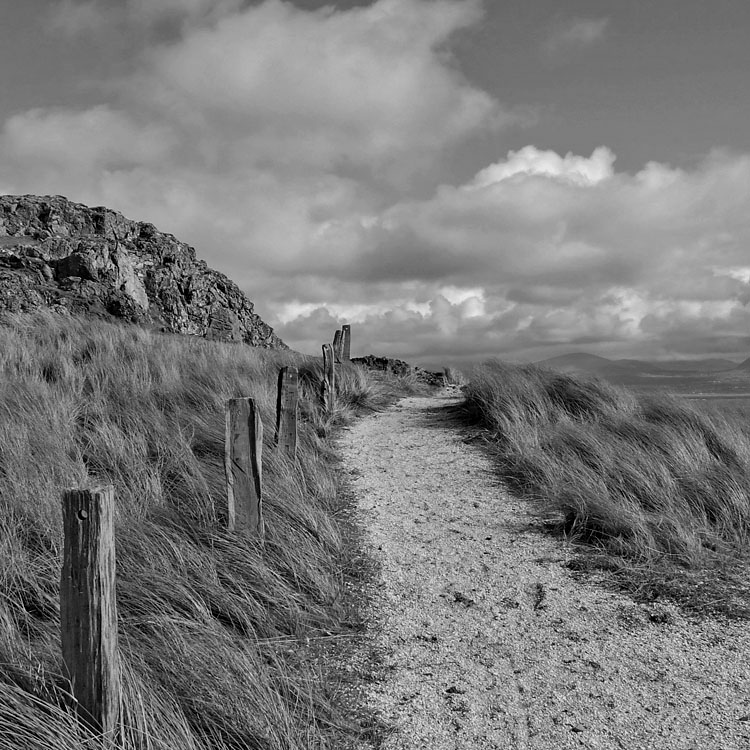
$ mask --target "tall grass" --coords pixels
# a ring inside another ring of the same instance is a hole
[[[688,567],[700,566],[715,554],[743,555],[750,535],[750,435],[735,422],[695,410],[687,401],[666,395],[638,395],[599,380],[561,374],[529,366],[513,366],[494,361],[477,368],[465,390],[468,410],[486,428],[488,440],[500,463],[501,469],[513,488],[537,500],[548,522],[564,535],[645,567],[666,560]]]
[[[306,400],[296,464],[273,449],[277,371],[283,364],[299,364],[312,397],[319,388],[319,363],[296,355],[149,332],[141,328],[42,314],[4,317],[0,323],[0,748],[80,748],[88,736],[69,709],[59,643],[59,574],[62,548],[60,494],[65,487],[113,483],[116,497],[117,591],[124,690],[124,747],[149,749],[318,748],[354,732],[335,705],[334,692],[309,644],[348,632],[344,585],[346,561],[332,452],[324,439],[336,418],[348,419],[360,408],[375,408],[393,395],[393,386],[373,384],[353,366],[342,367],[337,417],[324,416]],[[228,398],[251,395],[259,404],[264,424],[264,486],[265,546],[224,530],[224,407]]]

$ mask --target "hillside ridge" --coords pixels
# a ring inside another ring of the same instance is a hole
[[[71,201],[62,196],[4,195],[0,197],[0,311],[25,312],[46,308],[59,312],[119,319],[170,332],[226,341],[236,341],[264,348],[288,348],[274,332],[254,311],[254,305],[234,282],[196,257],[195,249],[170,234],[161,232],[151,223],[131,220],[116,211],[101,206],[91,207]]]
[[[654,374],[700,372],[706,373],[721,372],[750,368],[750,359],[740,363],[728,359],[716,358],[704,358],[680,360],[646,360],[631,358],[612,359],[583,352],[573,352],[534,362],[536,365],[547,368],[573,372],[582,371],[640,372],[646,374]]]

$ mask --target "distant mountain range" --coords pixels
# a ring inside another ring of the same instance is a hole
[[[725,358],[712,358],[685,360],[652,361],[633,359],[611,359],[582,352],[553,357],[533,363],[538,366],[563,372],[595,375],[617,384],[646,387],[667,387],[674,390],[687,392],[718,391],[735,391],[739,387],[750,390],[748,375],[750,371],[750,357],[740,363]]]
[[[599,356],[581,352],[561,355],[534,363],[540,366],[561,371],[575,371],[597,373],[629,373],[663,375],[667,374],[704,373],[724,372],[736,369],[750,369],[750,358],[738,363],[727,359],[715,358],[684,360],[653,361],[633,359],[621,359],[613,360]]]

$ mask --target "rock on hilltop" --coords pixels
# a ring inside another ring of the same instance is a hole
[[[402,360],[369,354],[362,357],[352,358],[351,362],[371,370],[387,372],[397,376],[406,376],[413,375],[418,380],[428,385],[441,386],[445,384],[446,380],[444,373],[424,370],[417,366],[413,366]]]
[[[0,311],[24,312],[46,307],[64,313],[110,316],[175,332],[269,348],[288,348],[253,310],[253,304],[237,286],[224,275],[211,269],[195,256],[195,250],[170,234],[159,232],[151,223],[132,221],[112,210],[102,207],[91,208],[59,196],[0,196]]]

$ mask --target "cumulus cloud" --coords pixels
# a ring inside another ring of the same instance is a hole
[[[343,323],[351,323],[353,332],[352,355],[358,356],[370,353],[383,354],[435,367],[495,356],[499,353],[504,335],[492,318],[475,314],[475,297],[454,304],[438,292],[417,310],[412,300],[393,300],[389,310],[352,315],[343,310],[336,315],[326,306],[317,307],[310,313],[277,325],[277,332],[302,350],[317,353],[322,342],[327,341],[335,330]]]
[[[433,358],[459,361],[467,341],[476,355],[493,349],[496,355],[541,358],[552,350],[577,346],[621,356],[695,354],[696,345],[685,332],[693,330],[707,353],[744,355],[750,323],[747,248],[750,244],[750,217],[744,209],[750,200],[750,156],[716,152],[690,172],[651,162],[634,175],[613,171],[614,155],[605,148],[596,149],[591,157],[561,156],[528,147],[485,169],[464,186],[442,185],[431,199],[399,203],[369,223],[359,242],[360,256],[353,256],[361,274],[397,288],[400,278],[420,287],[428,308],[408,321]],[[366,329],[376,331],[388,326],[388,317],[373,306]],[[394,296],[392,309],[405,308]],[[471,298],[470,310],[461,305]]]
[[[437,51],[451,33],[477,20],[480,6],[475,2],[404,0],[381,0],[371,6],[336,13],[329,7],[317,12],[305,12],[279,0],[268,0],[262,4],[187,33],[178,45],[166,45],[151,54],[146,72],[134,82],[139,97],[148,97],[155,108],[163,108],[163,102],[194,128],[220,128],[223,134],[231,136],[231,158],[245,163],[272,162],[292,170],[311,165],[317,169],[364,168],[391,175],[419,169],[426,159],[471,133],[512,119],[484,92],[469,85],[458,72],[444,63]]]
[[[54,33],[59,33],[69,37],[74,37],[79,35],[99,32],[108,25],[109,17],[106,9],[96,0],[88,0],[84,2],[77,0],[62,0],[51,8],[48,15],[44,20],[48,29]]]
[[[581,185],[594,185],[612,176],[615,156],[607,147],[599,147],[587,158],[568,153],[563,157],[552,151],[542,151],[533,146],[527,146],[517,152],[509,151],[507,160],[492,165],[480,171],[468,186],[470,188],[484,188],[517,175],[527,176],[538,175],[548,178],[556,178],[564,182]]]
[[[138,165],[157,165],[167,158],[176,140],[170,128],[162,125],[138,122],[127,114],[105,106],[97,106],[81,112],[64,108],[30,110],[10,117],[4,124],[0,142],[5,162],[17,161],[23,168],[35,161],[49,170],[59,166],[63,171],[80,170],[86,175],[98,173],[103,170],[132,167]]]
[[[159,223],[209,248],[220,247],[230,267],[251,255],[255,265],[278,270],[283,264],[344,263],[351,229],[348,224],[323,260],[312,261],[311,247],[323,229],[329,238],[343,218],[380,208],[449,156],[452,146],[513,119],[496,100],[464,79],[445,53],[450,35],[482,18],[479,0],[379,0],[370,6],[339,10],[330,6],[311,13],[279,0],[253,4],[204,0],[176,0],[112,2],[65,2],[60,12],[95,13],[119,24],[124,12],[142,20],[177,12],[196,21],[181,28],[178,36],[152,45],[140,56],[136,73],[116,82],[117,105],[104,105],[84,111],[41,109],[19,114],[5,124],[0,137],[3,188],[10,190],[69,194],[80,200],[103,202]]]
[[[573,18],[558,22],[549,32],[543,44],[543,50],[548,55],[556,57],[589,47],[603,40],[606,34],[609,24],[609,18]]]
[[[635,174],[616,171],[614,152],[601,145],[588,155],[562,154],[528,145],[486,166],[462,184],[452,184],[449,169],[451,149],[514,120],[503,105],[465,79],[446,53],[452,33],[481,20],[481,4],[474,0],[378,0],[367,7],[306,11],[279,0],[248,4],[226,0],[134,0],[64,3],[70,27],[128,23],[137,9],[143,24],[179,20],[172,32],[140,55],[136,71],[112,88],[112,103],[86,109],[50,108],[17,113],[0,126],[0,191],[56,193],[96,205],[107,204],[135,219],[148,220],[194,244],[203,258],[236,280],[290,345],[315,354],[343,321],[356,325],[355,351],[395,355],[423,363],[455,363],[488,356],[535,359],[573,346],[623,356],[697,352],[742,354],[750,327],[750,275],[746,252],[750,244],[750,155],[715,152],[689,171],[652,161]],[[587,44],[605,34],[606,21],[580,23],[566,43]]]
[[[121,32],[125,29],[137,29],[141,32],[168,22],[190,25],[198,21],[213,21],[238,10],[242,4],[242,0],[61,0],[51,7],[44,21],[48,30],[73,38],[92,33],[104,35]]]

